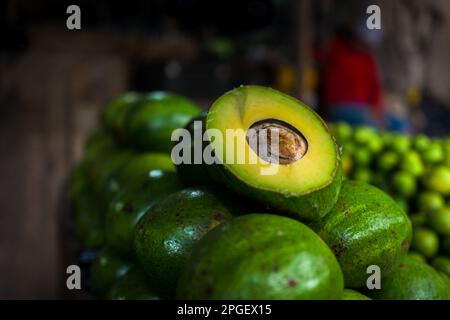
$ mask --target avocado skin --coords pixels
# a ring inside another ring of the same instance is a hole
[[[125,275],[114,283],[112,287],[107,296],[108,299],[113,300],[159,300],[159,297],[153,292],[148,280],[143,272],[139,267],[133,266]]]
[[[190,121],[184,128],[189,131],[191,136],[191,139],[189,147],[191,151],[191,163],[189,164],[184,163],[176,165],[176,171],[179,176],[181,181],[188,187],[198,186],[205,185],[210,185],[214,183],[208,173],[207,165],[203,162],[203,156],[200,164],[194,163],[194,145],[195,133],[197,130],[197,135],[203,136],[206,126],[205,122],[206,118],[206,112],[204,112],[199,116],[193,117]],[[201,121],[202,125],[201,132],[199,127],[194,127],[194,123],[197,121]],[[208,142],[203,142],[201,151],[203,152],[204,148],[207,146]]]
[[[232,219],[232,213],[222,202],[217,194],[202,188],[183,189],[167,197],[152,208],[137,225],[134,242],[134,246],[137,259],[152,282],[156,284],[160,294],[165,297],[173,297],[180,270],[188,257],[193,247],[207,232],[223,222]]]
[[[99,202],[88,178],[84,164],[81,164],[76,168],[72,174],[70,182],[70,195],[71,207],[73,218],[73,230],[75,235],[82,244],[84,248],[91,249],[99,248],[104,243],[104,230],[103,217],[104,217],[101,203]]]
[[[98,297],[104,297],[115,281],[119,279],[125,275],[128,271],[131,265],[129,262],[121,258],[114,254],[110,249],[104,248],[99,254],[91,265],[90,270],[91,283],[93,291]]]
[[[450,277],[450,258],[446,256],[437,256],[439,257],[435,257],[431,262],[431,265],[437,270],[443,273],[447,276]]]
[[[341,300],[371,300],[370,298],[354,290],[350,289],[344,289],[343,294]]]
[[[104,228],[103,217],[104,217],[102,208],[99,204],[92,191],[88,189],[79,194],[73,205],[73,229],[76,236],[81,242],[84,248],[89,249],[95,249],[101,247],[104,242]]]
[[[381,281],[381,289],[377,290],[367,290],[367,295],[376,300],[446,300],[450,299],[450,282],[446,279],[444,275],[440,274],[430,266],[422,262],[415,258],[406,255],[402,259],[397,268],[389,275]]]
[[[141,181],[149,176],[151,170],[160,170],[173,172],[176,171],[169,155],[161,153],[151,153],[135,154],[133,153],[124,163],[111,173],[107,181],[105,193],[105,197],[109,202],[114,199],[115,196],[128,186],[136,183],[136,181]]]
[[[380,267],[382,276],[387,276],[398,263],[400,259],[408,250],[412,235],[412,227],[408,217],[392,198],[378,188],[362,182],[344,180],[339,198],[333,210],[320,221],[311,226],[334,252],[343,270],[346,287],[356,288],[365,286],[367,278],[367,266],[376,265]]]
[[[95,191],[98,195],[102,197],[102,201],[106,202],[110,200],[117,190],[111,187],[111,179],[117,171],[127,163],[133,154],[127,150],[118,150],[111,151],[107,153],[98,155],[91,164],[91,176],[93,186]]]
[[[218,184],[224,185],[231,190],[255,200],[258,202],[267,206],[269,210],[274,210],[300,220],[308,222],[316,221],[323,217],[332,209],[338,198],[341,187],[342,177],[342,170],[340,164],[336,169],[334,176],[330,184],[319,190],[312,191],[306,194],[293,196],[286,195],[277,192],[259,189],[251,186],[235,176],[224,166],[219,164],[208,166],[209,174]]]
[[[129,92],[125,94],[112,101],[102,110],[101,119],[101,123],[103,127],[107,128],[114,136],[117,141],[122,144],[125,142],[124,129],[124,124],[126,117],[129,110],[133,105],[138,103],[144,98],[141,94],[134,92]]]
[[[106,244],[112,249],[124,256],[133,256],[133,247],[134,227],[147,211],[161,199],[170,194],[183,188],[177,176],[174,172],[159,171],[157,176],[142,177],[142,178],[129,185],[119,192],[110,204],[105,217],[105,232]]]
[[[189,122],[192,117],[201,113],[201,109],[195,104],[187,98],[168,93],[156,92],[146,96],[138,103],[133,105],[128,112],[125,121],[125,133],[127,144],[141,151],[153,151],[170,153],[173,145],[171,138],[172,133],[175,129],[182,128]]]
[[[176,298],[183,299],[321,299],[340,299],[343,292],[343,275],[338,263],[332,252],[320,238],[310,228],[298,221],[282,216],[258,213],[240,216],[219,226],[207,234],[195,247],[179,279]]]

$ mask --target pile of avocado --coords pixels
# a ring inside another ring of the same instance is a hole
[[[354,128],[345,123],[337,123],[332,126],[332,130],[343,152],[342,157],[342,164],[344,173],[348,178],[373,184],[393,196],[394,200],[408,213],[414,229],[411,254],[415,257],[428,262],[436,269],[450,276],[450,138],[432,138],[422,134],[413,136],[404,134],[378,131],[372,128],[363,126]]]
[[[417,242],[417,234],[413,237],[412,224],[404,209],[384,191],[365,182],[345,179],[350,171],[345,163],[345,148],[339,146],[327,125],[313,110],[296,99],[272,89],[258,86],[241,86],[219,97],[205,114],[189,99],[168,92],[127,93],[107,105],[102,113],[99,129],[88,138],[83,158],[73,171],[70,182],[70,197],[73,209],[73,228],[84,249],[97,252],[89,268],[90,290],[97,299],[306,299],[364,300],[373,299],[450,299],[449,260],[443,256],[431,266],[416,253],[408,253],[411,242]],[[177,148],[177,132],[190,132],[186,148]],[[378,267],[380,288],[368,285],[373,276],[369,270],[374,266]],[[341,136],[337,126],[332,127],[340,140]],[[198,136],[202,155],[198,158]],[[178,162],[179,157],[192,161]],[[258,159],[254,162],[241,159]]]

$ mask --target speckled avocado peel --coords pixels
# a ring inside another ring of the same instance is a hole
[[[267,214],[249,214],[235,218],[231,221],[222,224],[207,234],[196,246],[178,282],[177,298],[184,299],[340,299],[343,291],[343,276],[338,263],[332,252],[314,232],[301,222],[282,216]]]
[[[204,188],[189,188],[172,194],[160,202],[149,211],[139,223],[136,228],[134,246],[137,258],[147,275],[156,285],[163,297],[172,297],[174,293],[177,279],[180,271],[195,244],[209,231],[218,225],[232,218],[232,211],[225,205],[220,196],[216,193]]]
[[[401,258],[408,250],[412,235],[412,228],[408,217],[392,198],[379,189],[362,182],[344,180],[338,201],[332,211],[320,221],[311,226],[334,252],[344,273],[346,287],[355,288],[366,286],[367,275],[367,266],[376,265],[381,268],[381,277],[387,276],[396,266]]]
[[[402,259],[397,268],[387,277],[382,282],[382,286],[380,290],[368,290],[367,294],[375,300],[450,300],[450,281],[445,275],[439,273],[429,265],[413,257],[406,255]]]

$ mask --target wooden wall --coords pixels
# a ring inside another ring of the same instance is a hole
[[[66,49],[54,50],[44,47],[33,49],[13,59],[4,55],[0,56],[0,178],[0,299],[10,298],[41,299],[61,297],[65,286],[65,264],[71,262],[67,224],[66,180],[74,163],[80,158],[85,137],[95,126],[99,109],[110,99],[126,90],[128,79],[127,63],[113,52],[95,52],[93,42],[88,53],[81,47],[73,46]]]

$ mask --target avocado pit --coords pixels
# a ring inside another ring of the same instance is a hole
[[[246,138],[250,146],[261,159],[270,163],[275,163],[283,165],[288,165],[301,159],[306,154],[308,147],[307,139],[295,128],[287,123],[286,122],[274,119],[266,119],[254,123],[247,131]],[[274,145],[272,145],[272,134],[278,134],[278,148]]]

